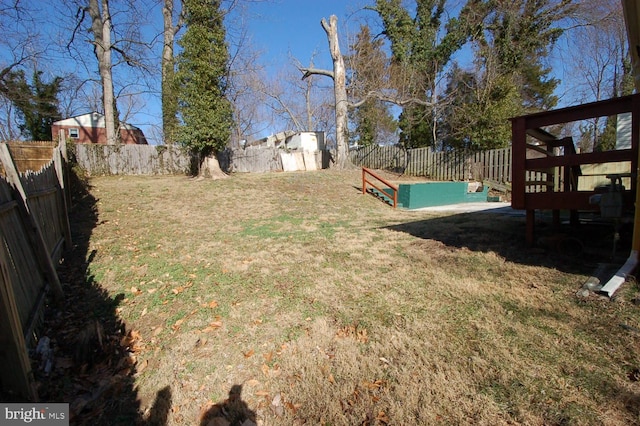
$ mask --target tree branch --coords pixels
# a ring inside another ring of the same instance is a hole
[[[369,91],[364,98],[358,101],[348,103],[348,108],[356,108],[361,106],[367,101],[371,99],[376,99],[385,102],[391,103],[398,106],[403,106],[411,104],[418,104],[424,106],[433,106],[433,103],[419,98],[414,97],[408,98],[400,98],[393,96],[388,95],[383,93],[379,91]]]
[[[68,51],[69,50],[71,45],[74,41],[75,37],[81,26],[86,14],[86,8],[79,7],[77,11],[76,16],[76,25],[72,32],[71,37],[66,47]]]
[[[303,74],[302,80],[304,80],[312,75],[321,75],[329,77],[333,79],[334,79],[334,73],[330,70],[311,68],[299,67],[299,70],[304,73]]]

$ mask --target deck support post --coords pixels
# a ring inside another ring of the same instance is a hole
[[[535,210],[529,208],[526,212],[526,243],[528,247],[533,247],[535,242],[534,243],[535,225]]]

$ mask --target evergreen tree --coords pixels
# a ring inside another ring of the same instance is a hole
[[[471,33],[477,31],[478,21],[475,5],[479,0],[471,0],[462,9],[458,18],[451,18],[444,24],[446,0],[415,0],[415,16],[406,8],[401,0],[376,0],[375,9],[383,22],[384,34],[389,40],[392,54],[393,85],[396,91],[404,97],[416,100],[405,105],[399,119],[400,137],[400,144],[408,148],[435,145],[436,126],[439,120],[436,107],[440,102],[438,91],[438,80],[452,56],[465,42]]]
[[[51,127],[54,121],[60,120],[61,116],[58,110],[58,103],[57,96],[61,88],[62,78],[57,76],[49,83],[45,83],[42,79],[42,71],[34,71],[31,85],[27,82],[24,71],[20,70],[9,73],[3,85],[3,94],[11,101],[18,111],[18,117],[21,121],[18,126],[24,137],[33,140],[52,140]]]
[[[543,64],[563,30],[556,24],[569,15],[574,8],[571,0],[516,0],[509,2],[496,2],[492,0],[485,0],[486,16],[484,30],[476,40],[479,46],[477,57],[484,61],[495,60],[496,78],[510,77],[519,89],[522,106],[526,112],[531,112],[550,109],[556,105],[558,100],[553,93],[560,81],[550,76],[551,69]]]
[[[550,50],[563,31],[556,25],[572,11],[571,0],[517,0],[509,2],[498,2],[491,0],[477,0],[467,2],[467,13],[475,18],[472,25],[466,25],[467,34],[475,49],[474,69],[470,71],[455,70],[449,74],[447,93],[451,105],[446,105],[440,129],[448,146],[475,149],[489,149],[507,146],[511,139],[511,125],[509,118],[518,115],[553,108],[559,100],[553,93],[560,81],[550,76],[551,69],[544,64]]]
[[[444,119],[440,126],[441,136],[445,148],[468,149],[475,151],[500,148],[508,145],[511,139],[511,127],[509,119],[519,108],[520,98],[515,84],[507,77],[488,79],[486,74],[465,71],[454,65],[449,80],[446,95],[452,100],[445,105],[443,115]]]
[[[617,130],[617,116],[610,116],[606,118],[604,127],[596,142],[598,143],[594,147],[593,151],[600,152],[615,149],[616,144]]]
[[[351,47],[352,54],[347,58],[350,68],[350,72],[347,84],[350,97],[358,99],[365,99],[368,93],[386,86],[385,76],[387,72],[387,58],[382,49],[383,43],[381,39],[373,40],[368,26],[362,25],[354,43]],[[354,127],[351,138],[361,145],[374,145],[388,142],[387,137],[396,131],[397,125],[392,115],[388,104],[376,98],[367,98],[362,104],[350,110],[349,115]]]
[[[225,37],[225,31],[220,0],[184,0],[186,31],[178,43],[183,49],[177,60],[176,80],[178,89],[179,111],[182,123],[178,133],[178,141],[203,156],[214,155],[224,149],[230,137],[232,125],[232,108],[226,96],[229,57]]]
[[[420,0],[416,2],[415,16],[412,17],[409,11],[403,7],[401,0],[378,0],[376,4],[377,10],[383,22],[385,34],[391,42],[391,46],[393,69],[397,71],[394,84],[400,91],[424,101],[431,96],[435,87],[436,74],[442,68],[437,63],[435,58],[436,36],[441,24],[441,17],[443,12],[444,0]],[[399,119],[400,137],[399,143],[406,148],[434,145],[429,110],[423,105],[411,104],[404,107]]]

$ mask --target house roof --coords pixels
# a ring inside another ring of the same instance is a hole
[[[89,113],[61,120],[54,122],[53,125],[62,126],[76,126],[86,128],[105,128],[105,118],[104,114],[96,112]],[[123,128],[130,130],[141,130],[135,126],[122,122],[119,125]]]

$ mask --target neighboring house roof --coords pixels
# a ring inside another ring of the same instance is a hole
[[[54,122],[53,125],[60,126],[74,126],[86,128],[105,128],[105,115],[97,112],[95,112],[85,114],[61,120]],[[132,130],[141,130],[135,126],[122,122],[121,121],[120,127],[125,129]]]

